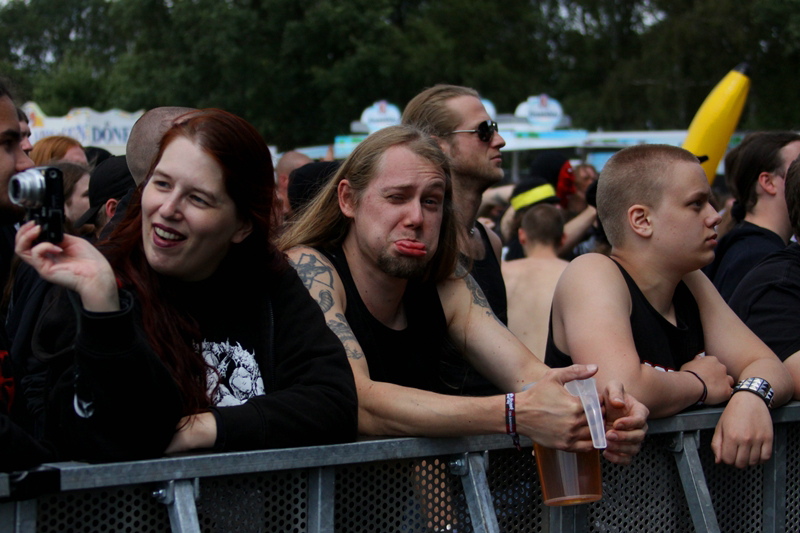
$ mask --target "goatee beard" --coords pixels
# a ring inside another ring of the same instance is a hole
[[[391,276],[403,279],[408,279],[419,278],[423,276],[427,267],[427,261],[420,259],[404,257],[394,257],[382,252],[377,259],[377,266],[385,273]]]

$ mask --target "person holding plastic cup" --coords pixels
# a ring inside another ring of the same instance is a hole
[[[458,252],[449,160],[434,139],[413,126],[392,126],[373,133],[358,146],[279,241],[325,315],[328,324],[345,346],[358,387],[359,432],[366,435],[459,436],[508,433],[518,442],[519,434],[552,448],[588,452],[593,446],[581,401],[566,391],[564,383],[593,376],[597,365],[575,365],[565,369],[549,369],[497,319],[480,287],[470,275],[456,270]],[[627,463],[639,451],[646,429],[647,408],[612,381],[601,389],[608,417],[606,458],[617,463]],[[505,393],[482,397],[460,396],[441,381],[438,373],[443,344],[448,339],[459,348],[465,360]],[[477,97],[471,117],[476,124],[487,119]],[[533,381],[536,385],[522,392],[522,386]]]
[[[769,410],[790,400],[794,387],[778,357],[736,317],[704,274],[699,269],[713,260],[719,216],[709,202],[711,191],[697,157],[682,149],[665,145],[637,145],[616,153],[603,168],[598,183],[597,200],[599,216],[612,247],[610,257],[589,253],[574,260],[564,272],[556,287],[545,363],[551,366],[596,363],[600,367],[596,377],[601,388],[612,379],[621,379],[626,389],[649,408],[652,417],[666,417],[696,405],[715,405],[728,401],[711,443],[717,461],[743,468],[766,461],[771,456],[773,428]]]

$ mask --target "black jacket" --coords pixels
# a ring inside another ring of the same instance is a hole
[[[54,444],[60,459],[99,461],[127,460],[160,456],[170,441],[183,412],[180,393],[166,368],[146,340],[141,325],[141,310],[132,292],[120,290],[122,309],[115,313],[91,313],[82,309],[76,296],[54,286],[46,296],[26,354],[13,354],[26,360],[25,374],[17,385],[25,398],[28,412],[20,422],[31,426],[38,439]],[[218,429],[216,451],[285,447],[340,442],[355,439],[357,432],[357,401],[353,376],[340,341],[326,326],[322,313],[291,268],[255,287],[248,287],[231,264],[207,280],[199,283],[174,284],[172,294],[180,296],[181,310],[191,315],[198,324],[205,342],[219,340],[248,347],[255,355],[264,381],[264,394],[250,398],[241,405],[213,407]]]

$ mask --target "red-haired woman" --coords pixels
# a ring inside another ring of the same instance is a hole
[[[133,199],[126,217],[97,251],[83,240],[67,236],[61,244],[35,243],[40,228],[27,223],[17,235],[17,253],[47,280],[69,290],[70,298],[57,292],[44,307],[33,340],[33,361],[49,361],[33,376],[40,384],[22,392],[41,436],[70,458],[121,459],[194,449],[235,450],[342,442],[355,438],[357,401],[353,379],[341,342],[328,330],[318,306],[309,296],[300,279],[271,242],[274,180],[270,151],[256,130],[246,121],[223,111],[210,109],[192,112],[180,118],[162,139],[159,154],[139,195]],[[66,323],[69,327],[54,340],[42,338],[49,332],[63,331]],[[92,439],[87,450],[86,432]]]
[[[68,136],[60,135],[56,135],[43,138],[37,141],[29,155],[36,165],[45,165],[59,161],[66,161],[88,166],[88,162],[83,147],[78,140]]]

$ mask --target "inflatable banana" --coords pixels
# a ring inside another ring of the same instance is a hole
[[[719,163],[725,153],[731,137],[739,121],[750,87],[750,79],[747,74],[748,68],[747,63],[742,63],[728,73],[714,88],[705,99],[692,121],[682,147],[698,156],[708,156],[702,165],[709,182],[713,183]]]

